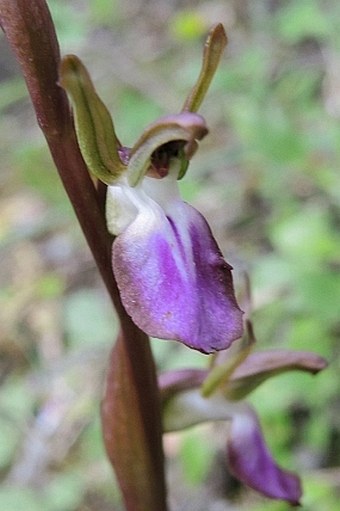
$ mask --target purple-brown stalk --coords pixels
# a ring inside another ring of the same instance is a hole
[[[46,2],[42,0],[0,0],[0,23],[20,65],[35,109],[38,122],[46,138],[51,154],[107,289],[120,319],[121,329],[117,342],[113,348],[109,364],[106,387],[102,405],[102,422],[105,447],[118,479],[127,511],[167,511],[162,442],[162,430],[159,395],[155,368],[148,337],[134,325],[122,306],[111,268],[111,251],[112,239],[106,228],[103,202],[105,194],[97,192],[94,184],[88,173],[77,143],[71,114],[65,93],[58,85],[58,72],[60,60],[59,48],[52,20]]]

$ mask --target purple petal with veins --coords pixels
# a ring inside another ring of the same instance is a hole
[[[299,478],[294,474],[279,467],[274,461],[264,440],[259,422],[254,413],[249,409],[247,412],[235,414],[232,420],[230,435],[228,441],[228,455],[230,468],[235,477],[247,485],[270,498],[286,500],[293,505],[298,505],[302,492]]]
[[[193,348],[206,353],[228,348],[231,343],[242,335],[242,314],[235,299],[230,265],[224,260],[207,223],[200,213],[182,201],[177,194],[171,179],[155,180],[145,178],[151,185],[145,194],[144,189],[124,189],[125,193],[138,212],[135,216],[114,241],[112,255],[113,268],[124,306],[135,323],[150,336],[166,339],[178,340]]]

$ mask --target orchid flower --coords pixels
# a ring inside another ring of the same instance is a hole
[[[108,229],[114,236],[112,251],[112,266],[124,307],[138,327],[152,337],[177,340],[202,352],[209,353],[228,348],[231,343],[242,336],[242,315],[235,298],[230,264],[225,261],[206,221],[200,213],[181,199],[177,181],[183,177],[200,141],[208,132],[204,119],[196,113],[211,82],[227,39],[222,25],[218,24],[211,29],[205,44],[202,69],[197,82],[184,104],[181,113],[163,117],[147,127],[131,150],[118,142],[110,115],[96,93],[86,68],[77,57],[70,55],[65,57],[61,65],[60,82],[70,97],[73,105],[78,141],[85,161],[91,173],[108,186],[106,212]]]
[[[285,500],[292,505],[299,505],[302,493],[300,480],[297,475],[279,466],[275,461],[265,441],[258,417],[253,408],[242,400],[246,396],[266,380],[278,374],[293,370],[298,370],[315,374],[327,366],[327,362],[321,357],[313,353],[276,350],[252,353],[255,340],[251,323],[247,320],[243,339],[234,344],[223,362],[224,353],[220,352],[215,358],[213,366],[210,370],[200,369],[187,369],[165,372],[158,377],[163,407],[163,424],[166,432],[177,431],[203,422],[225,420],[230,422],[226,452],[231,473],[243,483],[270,498]]]

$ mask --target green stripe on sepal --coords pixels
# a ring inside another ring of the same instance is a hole
[[[253,348],[256,341],[253,329],[252,324],[249,320],[246,320],[244,334],[240,343],[234,348],[236,352],[232,354],[232,347],[231,352],[227,360],[220,365],[217,365],[211,370],[201,386],[201,395],[206,398],[210,396],[219,389],[228,388],[228,383],[232,375],[237,368],[249,355]]]
[[[60,72],[60,85],[65,89],[69,96],[74,110],[75,124],[78,141],[82,155],[91,173],[106,184],[113,184],[119,177],[126,168],[120,160],[118,151],[120,144],[116,136],[113,123],[110,115],[106,107],[97,94],[88,72],[78,57],[71,55],[66,55],[61,63]]]

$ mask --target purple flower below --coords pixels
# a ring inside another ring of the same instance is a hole
[[[247,413],[235,414],[232,420],[230,435],[228,439],[228,457],[230,468],[233,473],[238,479],[252,488],[271,498],[285,500],[289,502],[293,505],[298,505],[302,494],[299,477],[290,472],[282,469],[276,464],[271,455],[262,435],[261,427],[255,414],[249,408]]]
[[[241,400],[268,379],[282,373],[294,370],[315,374],[327,367],[327,361],[318,355],[307,352],[298,352],[283,350],[274,350],[251,353],[256,341],[252,325],[248,318],[242,341],[234,344],[228,352],[228,361],[223,360],[223,352],[214,357],[214,365],[208,369],[183,369],[169,371],[158,376],[163,408],[163,424],[166,432],[178,431],[203,422],[227,420],[230,424],[227,446],[228,459],[231,472],[243,483],[266,496],[275,499],[282,499],[293,505],[298,505],[301,498],[302,491],[299,477],[279,466],[273,458],[267,446],[255,410]]]

